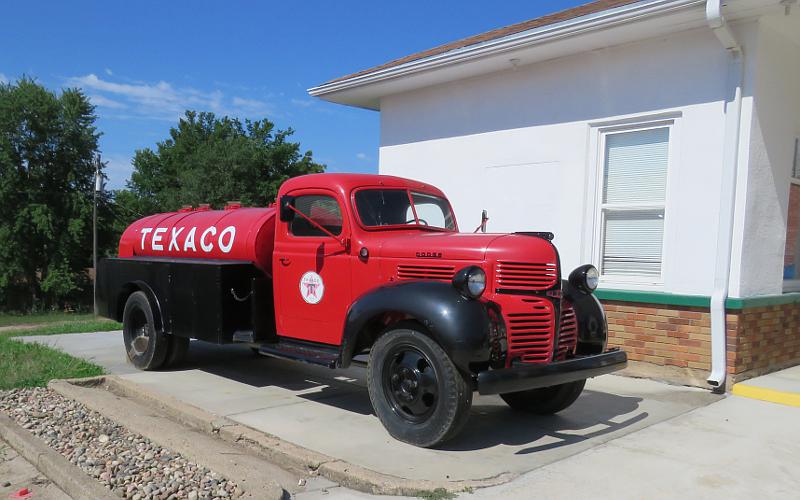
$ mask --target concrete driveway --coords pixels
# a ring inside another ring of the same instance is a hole
[[[510,479],[717,401],[719,397],[702,390],[610,375],[590,380],[584,393],[574,405],[557,416],[541,417],[522,415],[512,411],[496,396],[476,396],[468,425],[457,439],[436,450],[421,449],[398,442],[388,435],[372,412],[361,368],[335,370],[258,356],[245,346],[216,346],[193,341],[184,368],[165,372],[139,372],[126,362],[120,332],[25,337],[25,339],[55,346],[74,355],[89,359],[141,385],[319,452],[384,473],[411,479],[453,480],[501,477]]]

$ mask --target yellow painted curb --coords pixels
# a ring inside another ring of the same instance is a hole
[[[732,394],[743,397],[771,402],[789,406],[800,407],[800,393],[785,392],[766,388],[746,385],[740,383],[733,385]]]

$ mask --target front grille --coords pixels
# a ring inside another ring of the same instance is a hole
[[[496,267],[495,280],[496,290],[499,292],[508,291],[517,292],[521,291],[525,292],[530,291],[546,290],[553,287],[556,283],[558,279],[558,268],[557,264],[549,263],[537,263],[506,261],[498,261]]]
[[[506,324],[508,344],[508,363],[517,360],[526,363],[545,363],[551,361],[553,352],[554,314],[553,304],[548,300],[536,297],[528,297],[503,303],[503,314]]]
[[[558,341],[558,346],[556,354],[556,360],[563,360],[575,353],[578,335],[578,325],[575,311],[571,303],[564,301],[562,304]]]
[[[397,275],[398,279],[405,279],[412,280],[416,279],[427,280],[441,280],[448,281],[452,279],[454,272],[454,266],[412,265],[397,265]]]

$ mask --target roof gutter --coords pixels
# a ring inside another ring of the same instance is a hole
[[[727,96],[725,104],[725,129],[723,158],[722,189],[720,203],[717,249],[717,260],[710,306],[711,324],[711,371],[706,381],[718,392],[724,392],[727,369],[727,341],[726,304],[729,292],[730,275],[732,256],[735,205],[738,170],[739,142],[741,124],[742,90],[744,76],[742,50],[722,14],[721,0],[708,0],[706,4],[706,17],[708,25],[726,50],[728,55]]]
[[[308,89],[309,94],[316,97],[425,71],[433,70],[487,56],[523,48],[614,26],[703,4],[706,0],[649,0],[635,3],[510,35],[478,44],[468,46],[376,71],[342,80],[330,82]]]

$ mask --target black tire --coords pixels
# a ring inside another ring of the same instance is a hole
[[[190,338],[179,337],[172,335],[168,335],[168,344],[167,355],[161,368],[171,368],[181,364],[185,359],[189,348],[190,342]]]
[[[415,324],[400,324],[381,335],[371,349],[367,371],[367,382],[371,403],[376,414],[389,433],[396,439],[419,447],[433,447],[456,436],[468,420],[472,399],[472,389],[468,379],[461,374],[441,347],[429,337],[418,330]]]
[[[128,358],[133,365],[142,370],[155,370],[163,365],[168,353],[169,339],[155,328],[154,315],[152,309],[145,293],[141,291],[136,291],[128,297],[123,314],[123,334],[125,347]]]
[[[501,397],[512,409],[540,415],[547,415],[554,414],[565,409],[574,403],[580,395],[585,385],[585,380],[574,382],[543,388],[517,392],[500,394]]]

